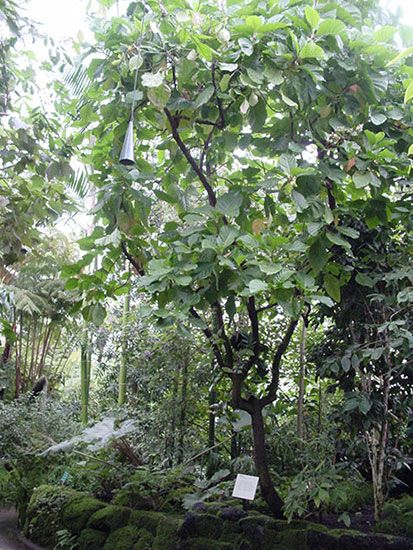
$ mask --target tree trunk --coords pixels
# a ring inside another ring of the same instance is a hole
[[[87,362],[88,349],[87,351],[88,343],[88,334],[85,328],[82,336],[81,347],[80,351],[81,385],[81,421],[84,426],[88,423],[88,381],[87,372],[88,368],[87,366],[88,360]]]
[[[209,393],[208,402],[209,406],[208,423],[208,443],[207,447],[212,449],[215,445],[216,440],[215,433],[216,426],[215,413],[212,407],[215,405],[217,397],[216,393],[215,386],[211,386]],[[209,478],[215,473],[215,466],[213,458],[213,451],[210,451],[208,458],[206,477]]]
[[[121,358],[119,376],[119,382],[118,405],[124,405],[126,398],[126,390],[127,368],[127,351],[126,330],[126,326],[128,321],[130,310],[130,291],[125,295],[123,307],[122,326]]]
[[[252,429],[254,449],[254,461],[257,474],[259,478],[262,495],[268,506],[273,516],[278,519],[284,519],[283,504],[282,500],[276,491],[269,471],[266,448],[265,441],[265,432],[263,415],[261,406],[255,405],[251,414],[252,420]]]
[[[239,440],[239,435],[236,431],[232,430],[231,433],[231,448],[230,446],[231,452],[231,460],[236,460],[239,456],[239,443],[238,438]]]
[[[175,372],[173,383],[172,406],[172,410],[170,430],[169,436],[166,437],[166,455],[169,456],[169,466],[172,467],[174,463],[174,460],[176,452],[176,428],[177,422],[178,400],[179,379],[180,375],[180,371],[179,366]]]
[[[299,441],[300,448],[302,448],[304,443],[304,406],[305,384],[305,357],[306,335],[306,322],[304,318],[302,320],[302,328],[300,344],[300,354],[299,361],[300,365],[299,376],[299,382],[298,384],[299,388],[297,408],[297,434]]]
[[[181,391],[180,406],[180,415],[178,444],[177,455],[177,463],[180,464],[182,463],[184,454],[184,446],[186,426],[187,403],[188,383],[188,359],[189,358],[185,357],[182,369]]]

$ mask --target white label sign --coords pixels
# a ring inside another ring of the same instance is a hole
[[[233,491],[232,496],[235,497],[247,500],[254,500],[258,484],[259,478],[255,476],[246,475],[242,474],[238,474],[236,479],[235,484]]]

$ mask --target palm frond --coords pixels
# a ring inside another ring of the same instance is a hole
[[[77,197],[81,199],[85,198],[89,192],[90,188],[89,183],[89,175],[85,168],[81,168],[76,171],[74,171],[72,175],[68,178],[67,183],[68,186]]]
[[[79,64],[67,70],[63,77],[65,83],[68,87],[70,91],[74,96],[78,98],[82,97],[86,89],[90,83],[90,79],[84,66]]]

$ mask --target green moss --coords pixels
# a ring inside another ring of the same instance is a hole
[[[262,514],[255,513],[239,520],[239,525],[245,535],[248,539],[253,541],[257,539],[258,534],[262,533],[264,527],[269,528],[277,528],[277,521],[270,517]]]
[[[234,549],[235,550],[253,550],[253,548],[250,541],[247,541],[244,537],[240,536],[235,540]]]
[[[225,542],[218,541],[205,537],[200,537],[198,538],[188,539],[184,541],[180,544],[180,549],[185,550],[233,550],[233,544]]]
[[[113,502],[115,505],[131,507],[131,508],[145,510],[153,510],[157,509],[157,503],[152,495],[145,494],[142,490],[141,484],[130,482],[127,488],[122,488],[113,499]]]
[[[130,514],[130,510],[126,508],[112,505],[108,505],[92,514],[87,523],[87,526],[91,528],[109,532],[125,526],[128,522]]]
[[[407,495],[408,494],[404,495],[397,501],[399,509],[404,513],[411,512],[413,512],[413,496]]]
[[[152,534],[146,530],[145,529],[141,529],[138,544],[138,550],[151,550],[154,538]]]
[[[223,520],[216,515],[204,513],[188,513],[185,517],[179,532],[179,535],[184,538],[191,537],[208,537],[213,540],[220,538],[222,532]]]
[[[223,520],[221,539],[222,541],[226,541],[230,542],[235,540],[236,536],[237,535],[241,532],[241,528],[238,523],[233,521],[225,520],[224,522]]]
[[[107,535],[108,534],[94,529],[86,528],[80,534],[77,540],[79,550],[100,550],[103,548]]]
[[[179,541],[178,532],[182,524],[182,519],[170,516],[165,516],[159,523],[156,533],[156,536],[153,543],[153,550],[176,550]]]
[[[272,541],[273,546],[268,546],[268,549],[272,548],[276,548],[280,550],[298,550],[296,549],[304,550],[307,548],[307,544],[308,530],[299,530],[293,529],[291,530],[285,530],[280,533],[278,533],[276,539],[266,539],[265,542],[270,545]]]
[[[156,534],[159,523],[165,516],[164,514],[158,512],[142,510],[136,510],[132,511],[129,519],[129,523],[138,527],[143,528],[152,533]]]
[[[103,550],[126,550],[139,549],[138,543],[142,535],[142,530],[134,526],[127,526],[116,530],[111,533],[107,539],[105,545],[103,546]]]
[[[24,528],[24,534],[31,540],[36,543],[46,547],[53,547],[57,544],[56,532],[63,529],[62,510],[64,505],[74,498],[80,497],[78,493],[69,488],[43,485],[38,487],[34,490],[26,510],[26,520]]]
[[[409,512],[408,511],[405,515],[405,527],[406,535],[411,538],[413,538],[413,511]]]
[[[65,527],[76,534],[80,533],[85,527],[91,515],[101,508],[105,507],[104,503],[89,496],[81,496],[66,504],[63,508],[63,522]]]
[[[227,499],[222,501],[204,502],[202,504],[204,511],[210,513],[217,514],[221,511],[226,508],[231,507],[242,509],[239,499]]]

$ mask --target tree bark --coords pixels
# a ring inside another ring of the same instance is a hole
[[[271,477],[268,464],[265,440],[265,429],[261,405],[255,404],[251,412],[253,441],[254,449],[254,460],[255,466],[260,482],[261,493],[269,508],[273,516],[277,519],[285,519],[283,511],[283,501],[276,491]]]
[[[88,393],[89,395],[88,387],[87,370],[88,338],[88,334],[86,329],[84,329],[81,342],[80,350],[81,384],[81,421],[84,426],[88,423]]]
[[[212,448],[215,446],[216,438],[215,434],[216,424],[215,413],[212,407],[215,405],[217,397],[215,386],[211,386],[209,393],[208,400],[209,407],[208,424],[208,448]],[[206,475],[209,479],[215,472],[215,467],[213,457],[213,450],[209,454]]]
[[[179,433],[178,441],[177,458],[177,463],[180,464],[183,462],[184,451],[184,446],[186,426],[187,404],[188,382],[188,357],[185,357],[182,369],[181,391],[180,406]]]
[[[305,358],[306,336],[306,321],[303,317],[302,322],[302,327],[300,345],[300,354],[299,361],[300,365],[299,374],[299,381],[298,385],[299,387],[297,409],[297,434],[299,441],[300,448],[302,448],[304,443],[304,406],[305,384]]]
[[[169,436],[167,434],[166,441],[166,455],[170,457],[168,461],[171,468],[174,464],[174,460],[176,453],[176,430],[178,410],[178,396],[179,384],[180,370],[179,365],[176,369],[173,381],[172,408],[170,431]]]
[[[126,400],[126,390],[127,368],[127,340],[126,329],[129,317],[130,309],[130,291],[125,295],[123,307],[122,326],[121,358],[119,376],[118,405],[124,405]]]

